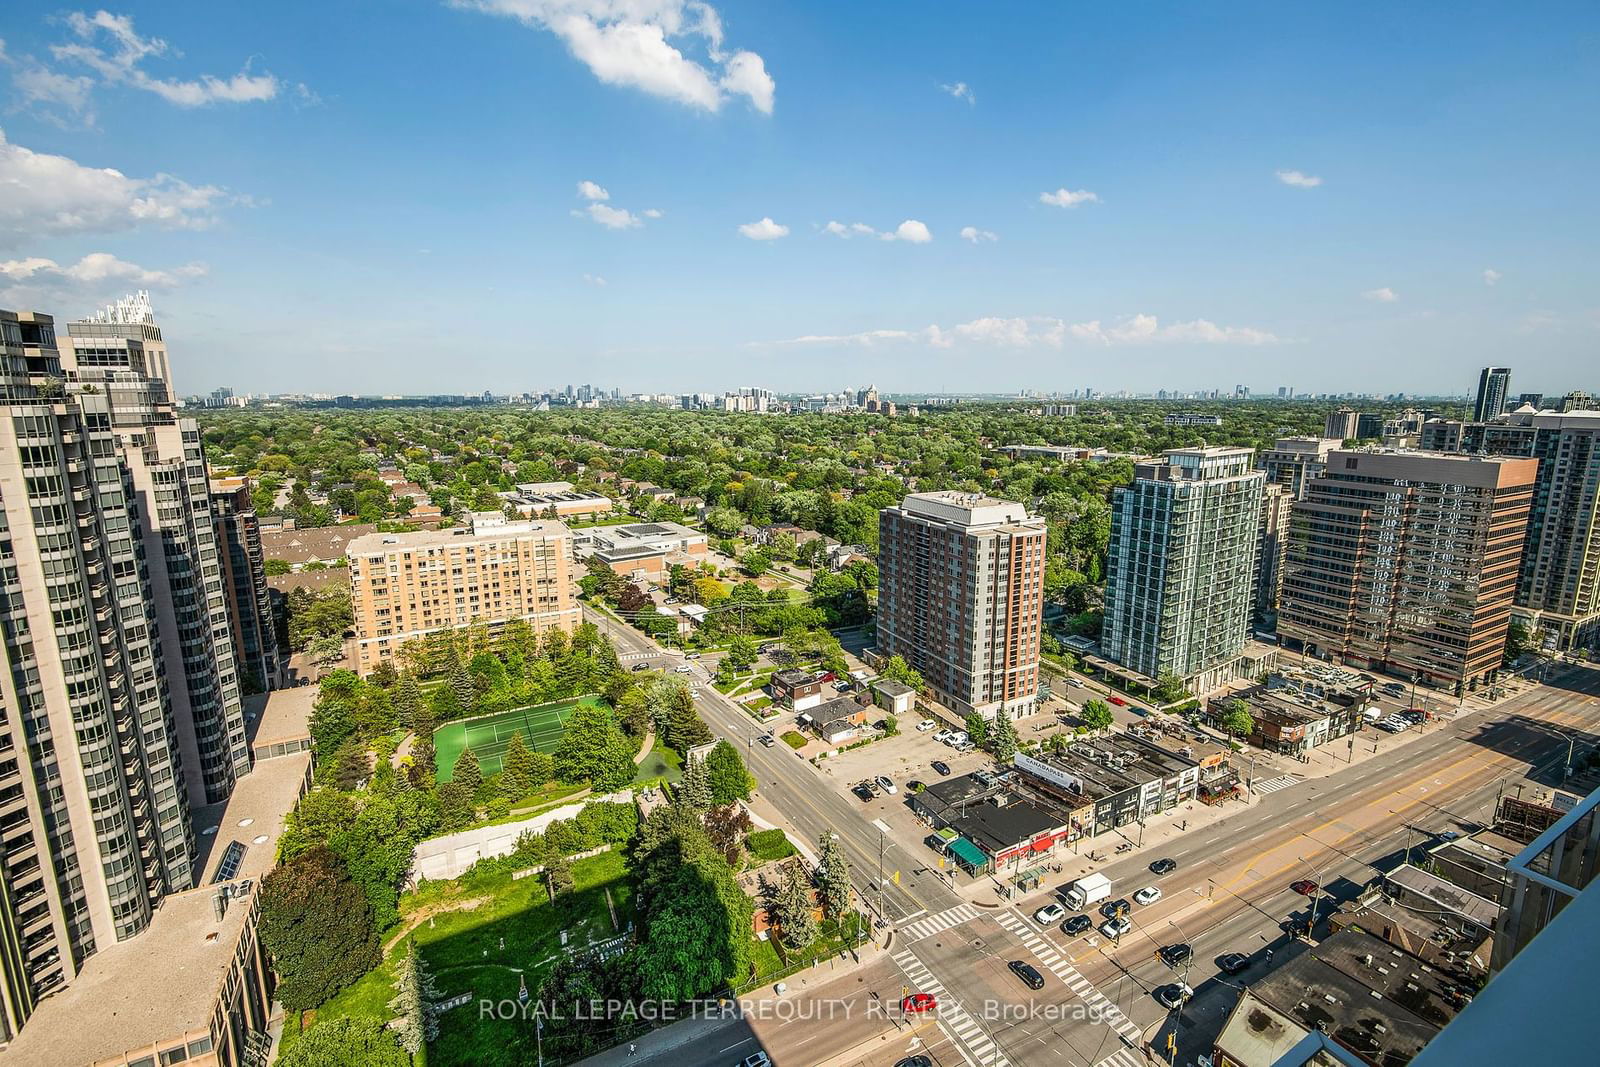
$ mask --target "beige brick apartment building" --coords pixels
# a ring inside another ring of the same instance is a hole
[[[526,619],[540,632],[554,627],[570,633],[580,621],[580,610],[576,602],[571,532],[556,521],[535,521],[406,534],[370,534],[353,540],[347,547],[357,645],[356,668],[363,676],[396,653],[405,642],[438,631],[482,622],[495,627],[513,619]]]

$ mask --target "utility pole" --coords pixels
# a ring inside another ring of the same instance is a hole
[[[885,843],[885,833],[880,829],[880,843],[877,884],[879,900],[878,905],[878,916],[880,922],[884,920],[884,878],[883,874]]]

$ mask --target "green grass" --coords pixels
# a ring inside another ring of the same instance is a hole
[[[563,725],[574,709],[584,704],[605,706],[605,702],[597,696],[586,696],[543,704],[526,706],[447,723],[435,730],[434,740],[438,782],[448,781],[463,750],[470,745],[477,758],[484,776],[499,772],[505,749],[514,733],[522,733],[524,741],[531,749],[551,753],[559,743]]]
[[[658,743],[645,757],[639,765],[632,785],[641,786],[659,779],[675,782],[681,778],[682,759],[677,752]]]
[[[747,836],[745,844],[754,859],[762,863],[786,858],[797,854],[797,850],[780,827],[752,832]]]
[[[792,730],[784,732],[781,736],[782,740],[792,748],[797,750],[803,747],[808,743],[808,739],[803,735],[795,731]]]
[[[621,852],[609,852],[572,863],[575,889],[569,905],[551,905],[538,876],[514,881],[505,873],[470,885],[461,880],[431,884],[401,900],[402,916],[415,913],[419,907],[488,898],[471,910],[443,910],[420,924],[411,935],[433,972],[443,999],[469,991],[475,1000],[441,1015],[439,1038],[427,1047],[427,1067],[522,1064],[526,1061],[511,1022],[479,1018],[478,999],[516,998],[521,976],[532,993],[561,950],[561,931],[566,930],[572,944],[606,940],[615,935],[604,893],[609,888],[622,926],[633,917],[631,889]],[[379,966],[318,1009],[318,1020],[348,1015],[388,1022],[397,968],[405,949],[402,939]]]

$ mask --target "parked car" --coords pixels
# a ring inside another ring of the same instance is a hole
[[[965,740],[954,746],[955,750],[962,753],[970,752],[976,749],[976,744],[969,740]]]
[[[943,743],[949,743],[950,739],[956,732],[948,728],[942,728],[934,736],[934,740]]]
[[[1175,969],[1191,960],[1193,956],[1192,947],[1186,943],[1178,943],[1162,947],[1158,953],[1161,960],[1170,968]]]
[[[1178,865],[1175,860],[1168,858],[1161,858],[1150,864],[1149,868],[1151,872],[1160,875],[1172,872],[1177,869]]]
[[[1014,960],[1008,964],[1009,969],[1015,974],[1027,985],[1032,989],[1037,990],[1042,989],[1045,983],[1043,977],[1037,969],[1024,961]]]
[[[771,1061],[768,1055],[763,1051],[759,1051],[740,1061],[739,1067],[771,1067]]]
[[[913,794],[922,792],[927,786],[919,780],[913,779],[908,780],[905,787],[908,793]]]
[[[1153,996],[1165,1007],[1169,1009],[1179,1009],[1193,994],[1193,990],[1185,983],[1176,983],[1160,987],[1154,991]]]
[[[1052,902],[1040,907],[1034,914],[1034,920],[1042,926],[1053,925],[1063,919],[1066,913],[1065,909],[1061,904]]]
[[[1457,831],[1451,830],[1447,830],[1441,832],[1437,835],[1438,839],[1444,842],[1450,842],[1459,839],[1461,835]]]
[[[1108,698],[1111,704],[1124,707],[1128,706],[1128,702],[1122,697],[1115,695],[1110,695]]]
[[[849,690],[850,686],[849,682],[841,680],[842,681],[835,682],[832,687],[835,691],[842,692]]]
[[[884,791],[887,795],[896,795],[898,791],[893,781],[888,776],[880,775],[874,779],[875,784]]]
[[[1133,895],[1133,900],[1142,906],[1150,905],[1161,899],[1162,893],[1158,887],[1148,886],[1136,891]]]
[[[925,732],[937,728],[937,723],[931,719],[924,719],[918,723],[916,728],[918,732]]]
[[[935,772],[942,776],[948,776],[951,772],[949,766],[941,760],[933,760],[930,766]]]
[[[1235,952],[1225,954],[1217,958],[1217,965],[1226,975],[1237,975],[1250,966],[1250,958],[1244,954]]]
[[[1305,896],[1310,896],[1316,894],[1319,889],[1318,883],[1307,879],[1293,881],[1290,886],[1291,890],[1298,894]]]
[[[937,1001],[934,995],[926,992],[920,992],[911,994],[903,998],[901,1004],[902,1013],[909,1014],[925,1013],[937,1008]]]
[[[1119,938],[1131,930],[1132,926],[1131,920],[1125,917],[1120,917],[1107,920],[1099,928],[1102,934],[1108,938],[1115,939]]]
[[[966,743],[970,740],[966,731],[962,730],[956,730],[946,739],[946,743],[953,746],[959,746]]]
[[[1126,914],[1130,909],[1129,901],[1125,898],[1121,898],[1114,900],[1109,900],[1102,904],[1099,910],[1102,917],[1111,918]]]
[[[867,784],[863,783],[859,783],[852,787],[851,791],[860,798],[863,802],[869,802],[874,799],[875,794]]]
[[[1088,915],[1078,914],[1067,918],[1061,925],[1062,932],[1069,936],[1080,936],[1093,928],[1093,921]]]
[[[895,1067],[933,1067],[932,1060],[927,1056],[919,1054],[904,1058],[896,1062]]]

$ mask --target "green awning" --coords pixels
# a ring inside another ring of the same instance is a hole
[[[988,856],[974,844],[964,837],[957,837],[950,845],[948,851],[959,861],[970,868],[980,868],[987,865],[990,861]]]

